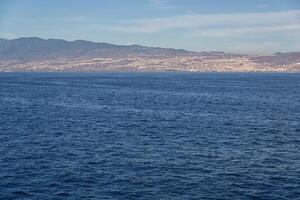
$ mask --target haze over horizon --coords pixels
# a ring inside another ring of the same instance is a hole
[[[27,37],[56,38],[68,40],[75,40],[80,39],[98,42],[106,42],[116,44],[134,44],[182,49],[197,51],[221,51],[237,53],[260,54],[272,54],[278,52],[300,51],[300,2],[296,0],[260,0],[246,1],[230,0],[221,2],[216,0],[185,0],[140,0],[124,1],[120,0],[102,1],[80,1],[62,0],[44,1],[30,0],[26,1],[16,0],[0,0],[0,38],[12,39],[20,37]]]

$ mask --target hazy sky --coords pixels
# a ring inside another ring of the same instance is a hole
[[[280,51],[300,51],[300,0],[47,0],[0,0],[0,37],[8,39],[27,36],[36,36],[46,38],[60,38],[68,40],[82,39],[103,42],[107,42],[119,44],[138,44],[152,46],[170,47],[201,51],[220,50],[230,52],[261,54],[268,54]]]

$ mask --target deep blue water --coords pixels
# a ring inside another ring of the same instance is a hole
[[[113,73],[91,74],[13,74],[0,74],[0,199],[181,199],[300,199],[300,74],[201,74],[167,73]]]

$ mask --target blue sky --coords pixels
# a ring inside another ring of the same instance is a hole
[[[150,46],[181,48],[198,51],[209,51],[213,50],[231,52],[257,54],[269,54],[280,51],[300,51],[300,0],[294,0],[51,0],[47,1],[39,0],[0,0],[0,37],[9,39],[21,37],[34,36],[46,38],[59,38],[69,40],[81,39],[120,44],[138,44]]]

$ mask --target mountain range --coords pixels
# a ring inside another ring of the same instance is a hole
[[[0,39],[0,71],[4,71],[8,72],[13,71],[194,71],[207,72],[211,71],[224,72],[294,72],[300,71],[300,52],[277,53],[270,56],[256,56],[241,54],[233,54],[216,51],[210,52],[196,52],[180,49],[153,47],[149,47],[137,45],[118,45],[106,43],[99,43],[82,40],[69,41],[58,39],[45,39],[34,37],[21,38],[9,40],[5,39]]]

